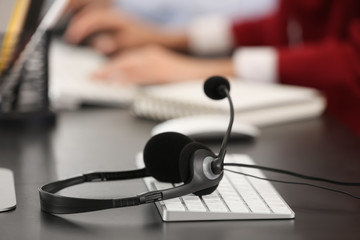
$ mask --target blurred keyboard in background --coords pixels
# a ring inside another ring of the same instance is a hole
[[[93,72],[100,68],[106,61],[106,57],[86,47],[71,46],[63,42],[59,39],[54,39],[51,45],[49,58],[50,90],[50,95],[54,109],[77,109],[82,103],[109,106],[128,106],[133,100],[135,93],[135,87],[125,87],[115,84],[103,83],[92,78]]]

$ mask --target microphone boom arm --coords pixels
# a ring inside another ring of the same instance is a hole
[[[234,108],[232,100],[228,89],[223,85],[219,86],[219,91],[223,92],[226,96],[228,100],[230,108],[230,118],[228,127],[223,139],[221,146],[220,151],[217,157],[213,162],[212,165],[212,169],[215,174],[220,174],[223,170],[224,159],[226,154],[226,149],[229,137],[230,137],[231,132],[234,120]]]

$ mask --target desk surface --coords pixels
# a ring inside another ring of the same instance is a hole
[[[0,214],[0,239],[7,239],[138,239],[288,239],[360,239],[360,201],[338,194],[306,187],[287,185],[273,184],[296,213],[296,220],[258,221],[193,222],[163,223],[153,203],[130,208],[114,209],[89,213],[55,216],[41,212],[40,208],[37,188],[43,184],[56,179],[74,175],[91,170],[113,170],[134,168],[134,155],[141,150],[148,139],[153,122],[135,119],[125,111],[117,110],[86,110],[59,114],[56,126],[49,128],[25,128],[0,126],[0,166],[12,169],[15,175],[18,208],[14,211]],[[234,143],[229,146],[228,152],[247,153],[259,164],[292,170],[303,173],[351,181],[360,181],[360,140],[334,121],[327,119],[315,119],[278,126],[263,128],[260,137],[255,143]],[[104,195],[116,192],[122,197],[145,191],[145,187],[141,180],[133,180],[128,182],[97,186],[96,190],[103,191]],[[289,177],[266,173],[268,177],[294,180]],[[360,189],[337,187],[360,195]],[[85,189],[84,194],[97,196],[94,189]],[[216,151],[219,145],[211,145]]]

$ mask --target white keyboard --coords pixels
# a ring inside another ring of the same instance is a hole
[[[132,102],[136,92],[136,87],[132,86],[121,86],[118,84],[112,84],[108,82],[95,81],[91,76],[98,69],[105,64],[107,59],[103,56],[88,48],[82,47],[71,46],[58,39],[54,39],[51,43],[49,64],[50,84],[50,95],[53,108],[58,109],[74,109],[78,107],[83,103],[117,106],[127,106]]]
[[[178,198],[157,202],[156,204],[163,221],[194,221],[217,220],[276,219],[293,219],[296,215],[270,183],[266,181],[245,176],[225,171],[224,176],[216,191],[209,195],[200,197],[193,195],[189,195]],[[149,190],[157,190],[174,187],[174,184],[159,182],[152,178],[145,178],[144,180],[146,185]],[[226,156],[225,162],[229,162],[251,164],[255,164],[247,155],[234,154]],[[247,168],[231,167],[226,168],[261,177],[265,177],[260,170]]]

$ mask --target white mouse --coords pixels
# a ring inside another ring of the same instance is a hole
[[[178,132],[188,136],[196,140],[209,141],[221,140],[223,138],[228,126],[229,121],[229,117],[222,116],[218,115],[202,115],[200,116],[195,116],[185,117],[173,119],[163,122],[159,124],[154,127],[151,134],[154,135],[164,132]],[[241,123],[235,120],[232,129],[230,140],[254,140],[259,134],[259,130],[255,127],[251,125],[247,124]]]

